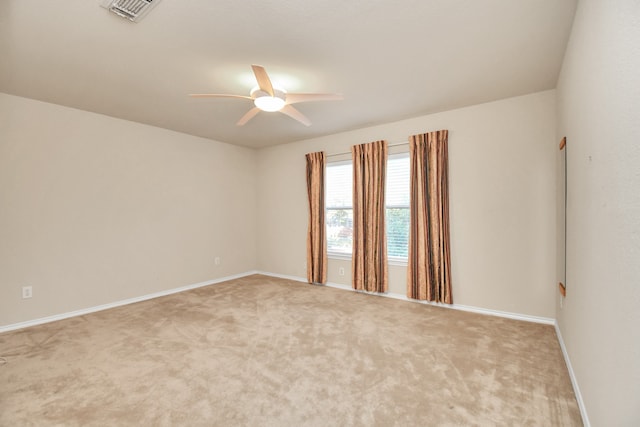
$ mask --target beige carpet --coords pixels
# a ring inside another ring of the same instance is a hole
[[[8,362],[0,367],[0,426],[215,426],[440,426],[453,425],[568,426],[581,425],[580,414],[553,327],[445,309],[257,275],[101,312],[0,335],[0,353]]]

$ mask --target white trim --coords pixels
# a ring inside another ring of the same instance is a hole
[[[327,159],[326,163],[327,167],[329,165],[334,166],[338,166],[350,164],[352,163],[352,159],[350,157],[349,159],[339,160],[332,161]],[[333,156],[340,156],[348,154],[351,154],[351,152],[345,152],[343,153],[339,153],[332,155],[326,155],[325,157],[327,158]]]
[[[28,327],[88,314],[108,309],[152,299],[177,293],[219,283],[259,273],[256,270],[212,280],[157,292],[101,305],[45,317],[3,326],[0,326],[0,333],[11,331]]]
[[[73,311],[8,325],[0,326],[0,333],[74,317],[147,300],[206,286],[244,277],[255,274],[261,274],[266,276],[275,277],[306,283],[307,279],[297,276],[293,276],[253,270],[247,272],[212,280],[184,286],[115,302]],[[538,323],[555,325],[559,340],[569,367],[569,360],[555,319],[476,307],[456,304],[447,304],[411,299],[404,295],[393,293],[375,293],[356,291],[347,285],[327,282],[326,286],[338,289],[395,299],[415,303],[429,305],[470,312]]]
[[[583,400],[577,380],[575,376],[569,356],[565,346],[559,326],[556,320],[554,323],[555,329],[569,374],[573,388],[576,399],[579,407],[582,418],[583,424],[586,427],[591,427],[590,422],[587,414],[586,407]]]
[[[528,315],[489,309],[471,306],[452,304],[447,304],[411,299],[403,295],[394,293],[375,293],[356,291],[347,285],[332,283],[327,283],[325,286],[343,290],[365,293],[371,295],[401,300],[414,303],[429,305],[458,310],[512,319],[544,324],[555,325],[555,319],[551,318]],[[257,274],[286,279],[307,283],[306,279],[301,277],[277,274],[258,270]]]

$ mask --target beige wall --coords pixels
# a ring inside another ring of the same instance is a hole
[[[456,304],[550,318],[554,316],[555,270],[555,91],[539,93],[310,140],[263,149],[259,153],[258,207],[259,211],[258,269],[285,275],[305,277],[307,208],[304,153],[323,150],[328,154],[349,151],[351,145],[385,138],[391,143],[406,141],[409,135],[446,128],[449,132],[450,168],[450,194],[453,295]],[[328,281],[335,283],[350,284],[350,261],[330,260]],[[392,266],[390,270],[390,292],[405,294],[406,266]],[[339,267],[345,267],[346,276],[338,276]]]
[[[568,142],[567,295],[562,308],[557,305],[557,319],[590,421],[595,426],[623,426],[640,425],[640,80],[640,3],[636,0],[584,0],[579,3],[558,86],[558,138],[566,135]]]
[[[0,93],[0,326],[85,308],[248,271],[255,268],[256,258],[256,151],[135,123]],[[21,300],[21,286],[33,285],[33,299]],[[214,264],[215,256],[222,258],[219,267]]]
[[[444,128],[450,131],[450,173],[454,300],[458,304],[535,316],[554,317],[555,171],[555,91],[549,91],[257,151],[0,93],[0,236],[0,326],[85,308],[253,270],[305,277],[306,193],[304,178],[304,153],[320,149],[332,153],[347,151],[352,144],[383,138],[393,143],[407,140],[407,135]],[[350,261],[330,260],[329,281],[349,284]],[[390,292],[405,293],[405,266],[391,266]],[[34,298],[22,301],[19,290],[26,285],[33,286]],[[223,260],[219,267],[212,262],[217,255]],[[338,276],[338,267],[345,267],[346,276]]]

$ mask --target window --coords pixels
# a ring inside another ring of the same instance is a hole
[[[350,160],[346,162],[331,163],[326,166],[325,198],[327,241],[327,253],[335,255],[350,255],[352,251],[353,217],[352,200],[352,164]]]
[[[325,202],[327,237],[327,251],[330,256],[350,256],[352,252],[353,220],[352,197],[352,161],[329,163],[326,168]],[[387,253],[390,261],[406,261],[408,254],[408,243],[410,212],[409,207],[409,158],[407,153],[389,156],[387,163],[386,192],[385,196],[386,204],[386,210],[385,214],[387,237]]]
[[[410,190],[409,157],[407,153],[395,155],[390,155],[387,162],[387,169],[385,201],[386,205],[385,215],[387,239],[387,252],[390,260],[401,260],[406,261],[408,257],[408,244],[410,217]]]

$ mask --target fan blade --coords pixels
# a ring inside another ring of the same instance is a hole
[[[270,79],[264,67],[257,65],[252,65],[252,68],[260,89],[268,94],[273,97],[274,93],[273,87]]]
[[[254,107],[245,114],[236,124],[238,126],[242,126],[248,122],[251,119],[259,112],[262,110],[258,109],[260,108]]]
[[[223,97],[230,98],[239,98],[252,100],[252,98],[248,96],[237,95],[227,94],[189,94],[190,97],[201,98]]]
[[[280,110],[279,111],[298,121],[306,126],[310,126],[311,124],[310,120],[299,111],[292,106],[290,105],[286,105]]]
[[[343,94],[313,93],[288,93],[285,95],[286,103],[291,104],[303,102],[320,101],[343,100]]]

